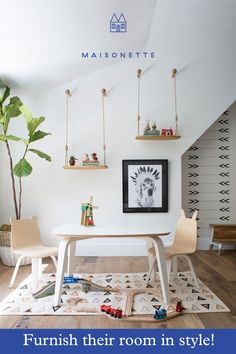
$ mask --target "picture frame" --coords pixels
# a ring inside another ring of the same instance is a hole
[[[123,213],[155,212],[168,212],[168,159],[163,159],[161,160],[123,160],[122,163],[123,189]]]

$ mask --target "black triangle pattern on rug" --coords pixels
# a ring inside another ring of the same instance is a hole
[[[28,287],[29,286],[25,285],[19,289],[23,289],[21,290],[25,289],[28,289]]]
[[[161,307],[161,305],[152,305],[154,309],[155,308],[157,310],[159,310]]]
[[[202,304],[200,305],[209,310],[210,306],[210,304]]]
[[[135,314],[146,314],[153,315],[154,309],[165,308],[163,302],[161,287],[158,272],[155,280],[151,279],[148,283],[145,278],[146,274],[142,273],[130,273],[120,274],[90,274],[93,279],[93,283],[98,284],[107,288],[106,290],[84,293],[78,284],[64,284],[60,306],[53,306],[54,296],[52,295],[37,299],[32,298],[30,277],[28,277],[22,285],[23,289],[15,289],[6,300],[0,303],[0,314],[23,315],[33,315],[37,314],[44,315],[50,314],[61,315],[66,314],[77,315],[85,312],[86,309],[97,309],[99,313],[101,303],[110,305],[115,308],[120,307],[123,311],[126,307],[127,291],[123,292],[117,289],[115,292],[110,291],[111,288],[130,289],[144,290],[144,292],[138,293],[134,298],[133,308]],[[186,313],[229,312],[229,310],[221,300],[205,285],[199,280],[200,288],[198,289],[194,288],[192,281],[193,280],[190,272],[180,273],[185,280],[180,277],[176,280],[170,279],[171,285],[170,289],[171,295],[171,301],[170,305],[175,309],[177,299],[181,299],[183,307]],[[56,279],[45,272],[41,281],[40,287],[48,285],[49,280]],[[77,277],[87,279],[89,278],[89,274],[76,274]]]
[[[206,299],[200,296],[198,296],[197,300],[206,300]]]
[[[58,311],[61,307],[62,306],[58,305],[56,306],[52,306],[54,312]]]
[[[104,303],[108,303],[112,301],[108,298],[107,298],[102,302]]]

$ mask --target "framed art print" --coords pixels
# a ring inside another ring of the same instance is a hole
[[[123,213],[150,212],[168,212],[168,160],[122,160],[123,184]]]

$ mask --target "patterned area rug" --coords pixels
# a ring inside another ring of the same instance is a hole
[[[17,315],[21,314],[34,315],[57,315],[100,314],[100,305],[105,304],[110,305],[115,308],[121,308],[124,312],[127,296],[128,295],[120,291],[115,293],[110,291],[111,288],[126,289],[144,289],[145,292],[134,297],[132,314],[153,314],[155,309],[166,308],[167,311],[175,309],[176,300],[182,300],[182,304],[186,313],[228,312],[229,310],[221,300],[205,285],[199,279],[200,289],[195,288],[193,281],[189,272],[178,273],[178,279],[174,280],[170,279],[171,303],[167,306],[163,306],[160,284],[158,274],[155,281],[151,281],[147,282],[147,274],[143,273],[111,274],[76,274],[80,278],[85,278],[101,286],[106,287],[106,291],[102,291],[96,292],[92,291],[87,293],[83,292],[80,284],[67,284],[63,286],[62,303],[60,306],[53,306],[53,296],[48,296],[35,300],[31,294],[30,277],[8,296],[0,305],[0,315]],[[44,286],[55,280],[55,274],[44,274],[40,286]]]

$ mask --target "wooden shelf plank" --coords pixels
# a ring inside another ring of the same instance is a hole
[[[106,169],[109,167],[107,166],[101,165],[91,166],[93,165],[85,166],[76,165],[74,166],[67,165],[63,166],[64,169],[71,170],[97,170]]]
[[[176,140],[181,138],[181,136],[172,135],[168,136],[162,135],[142,135],[140,136],[136,136],[136,140]]]

